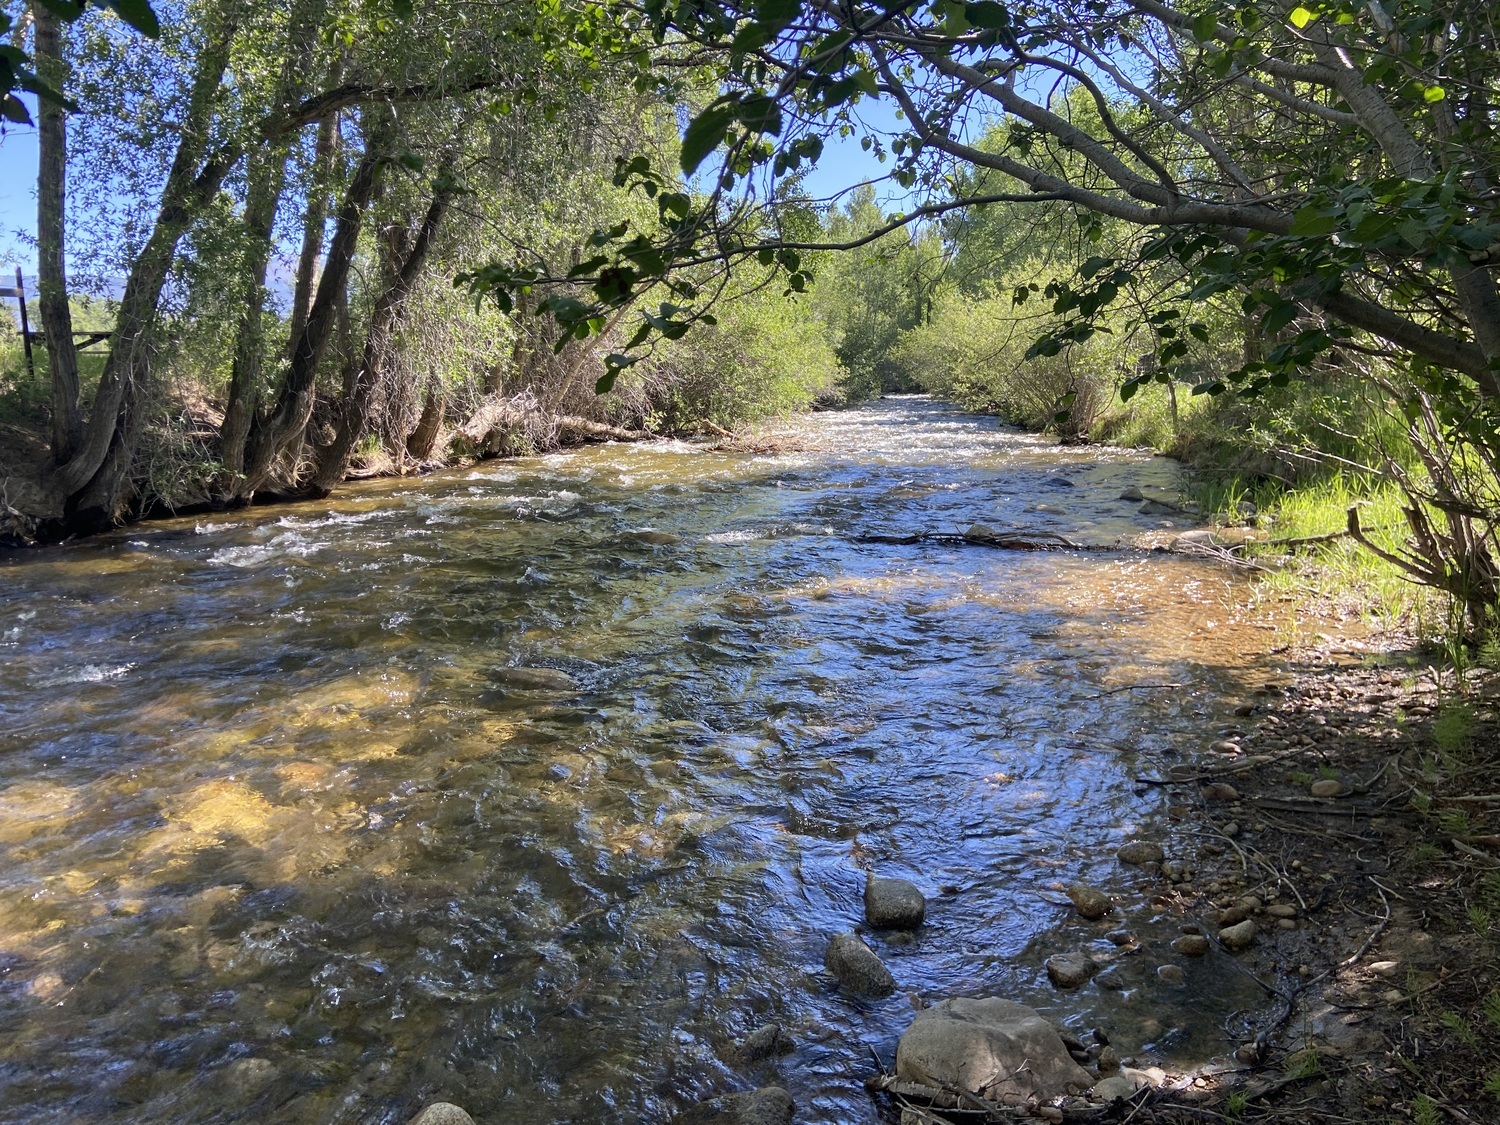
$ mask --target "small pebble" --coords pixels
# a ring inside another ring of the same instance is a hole
[[[1225,782],[1214,782],[1204,786],[1201,792],[1204,799],[1209,801],[1224,802],[1231,802],[1239,800],[1239,794],[1235,787]]]
[[[1332,798],[1340,796],[1343,791],[1342,783],[1332,779],[1321,779],[1312,783],[1309,789],[1311,796],[1318,798]]]
[[[1157,970],[1157,975],[1160,981],[1169,985],[1179,985],[1186,982],[1186,973],[1181,967],[1169,964],[1160,966]]]
[[[1369,965],[1370,971],[1376,975],[1389,979],[1396,976],[1400,965],[1400,961],[1379,961]]]
[[[1175,951],[1188,956],[1199,957],[1206,955],[1209,950],[1209,940],[1201,934],[1187,934],[1176,939],[1170,944]]]

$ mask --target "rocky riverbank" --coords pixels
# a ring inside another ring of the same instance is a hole
[[[895,1122],[1035,1119],[1050,1121],[1494,1121],[1500,1114],[1500,989],[1495,957],[1500,930],[1500,734],[1500,680],[1485,672],[1460,683],[1421,655],[1331,643],[1286,654],[1281,675],[1227,707],[1236,717],[1204,743],[1141,777],[1142,784],[1171,788],[1169,821],[1158,838],[1132,840],[1116,853],[1123,878],[1109,890],[1074,884],[1056,896],[1093,937],[1075,948],[1073,929],[1045,968],[1060,991],[1171,989],[1200,964],[1255,980],[1265,1004],[1244,1016],[1233,1048],[1188,1071],[1162,1067],[1148,1054],[1123,1057],[1102,1032],[1078,1038],[1005,998],[921,999],[892,1065],[861,1077]],[[919,888],[903,879],[869,878],[862,931],[832,936],[825,964],[830,978],[853,999],[884,996],[900,986],[862,935],[920,930],[927,904]],[[792,1101],[773,1079],[791,1044],[781,1027],[768,1024],[733,1049],[748,1084],[773,1082],[685,1110],[676,1125],[729,1122],[783,1125],[796,1119]],[[1127,923],[1144,912],[1157,921],[1154,932]]]
[[[1112,893],[1076,883],[1058,897],[1097,932],[1079,948],[1060,948],[1045,964],[1056,988],[1118,991],[1181,987],[1197,962],[1256,981],[1265,1006],[1242,1019],[1234,1048],[1190,1071],[1165,1070],[1148,1057],[1122,1057],[1101,1032],[1083,1043],[1005,999],[924,1001],[890,1069],[868,1077],[867,1086],[905,1122],[988,1119],[1195,1121],[1495,1120],[1500,1107],[1500,1005],[1495,958],[1500,899],[1500,770],[1495,678],[1473,674],[1464,685],[1421,655],[1331,643],[1287,654],[1281,675],[1229,707],[1237,720],[1140,781],[1171,788],[1170,822],[1160,838],[1128,842],[1116,855],[1126,879]],[[850,994],[879,996],[898,986],[858,934],[842,934],[831,940],[826,968]],[[872,878],[866,904],[870,929],[888,925],[892,903],[905,903],[904,924],[920,923],[920,892],[903,882]],[[1155,934],[1121,924],[1132,913],[1158,922]],[[1159,928],[1164,918],[1176,929],[1168,941]],[[1025,1071],[1026,1083],[997,1081]]]

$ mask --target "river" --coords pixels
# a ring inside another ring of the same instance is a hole
[[[776,1081],[793,1092],[802,1122],[876,1122],[877,1110],[858,1084],[874,1050],[889,1061],[917,996],[997,994],[1033,1004],[1071,1029],[1106,1028],[1122,1054],[1182,1064],[1225,1051],[1227,1022],[1259,997],[1216,958],[1185,964],[1185,987],[1154,983],[1180,918],[1112,851],[1140,832],[1192,859],[1192,824],[1171,822],[1166,791],[1134,780],[1220,736],[1274,642],[1227,573],[1191,559],[1130,549],[1040,552],[859,542],[862,535],[1025,527],[1114,548],[1172,521],[1118,499],[1127,486],[1173,495],[1180,485],[1171,461],[1118,450],[1060,447],[917,397],[799,419],[774,432],[784,453],[724,453],[675,442],[616,445],[349,487],[329,502],[143,525],[83,544],[0,556],[0,1121],[404,1123],[425,1101],[445,1096],[485,1123],[657,1122],[699,1097]],[[827,938],[860,923],[864,871],[913,878],[929,895],[928,923],[915,937],[869,936],[901,986],[891,999],[859,1003],[841,995],[820,967]],[[1114,891],[1142,944],[1125,991],[1052,989],[1041,962],[1060,950],[1112,950],[1102,930],[1055,903],[1060,888],[1080,878]],[[733,1041],[773,1019],[798,1043],[794,1054],[750,1069],[731,1062]],[[577,692],[534,690],[496,670],[518,666],[565,671]]]

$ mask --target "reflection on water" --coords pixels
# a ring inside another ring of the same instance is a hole
[[[0,585],[0,1121],[398,1122],[438,1094],[462,1102],[482,1122],[659,1121],[691,1099],[776,1078],[792,1089],[805,1122],[874,1121],[858,1082],[872,1046],[888,1059],[912,1009],[907,995],[855,1005],[833,990],[820,969],[826,937],[859,922],[863,869],[914,878],[929,894],[928,926],[913,940],[870,939],[910,994],[997,993],[1035,1004],[1075,1027],[1106,1027],[1123,1050],[1181,1059],[1219,1052],[1224,1014],[1256,1002],[1211,961],[1190,965],[1187,990],[1156,992],[1144,982],[1176,927],[1113,863],[1113,847],[1161,814],[1160,796],[1133,788],[1142,758],[1205,739],[1265,635],[1239,620],[1227,578],[1192,561],[1123,552],[1049,554],[856,544],[858,534],[961,530],[974,522],[1058,531],[1097,544],[1117,544],[1161,522],[1116,499],[1126,485],[1175,491],[1170,463],[1118,452],[1057,448],[919,399],[797,421],[786,433],[806,451],[773,456],[708,453],[680,443],[606,447],[349,490],[347,500],[133,529],[107,541],[10,557]],[[1037,894],[1080,877],[1123,890],[1126,923],[1147,939],[1136,989],[1059,994],[1047,985],[1041,961],[1103,934]],[[799,1044],[770,1071],[723,1062],[734,1039],[775,1018]],[[572,679],[504,675],[508,665],[554,669]]]

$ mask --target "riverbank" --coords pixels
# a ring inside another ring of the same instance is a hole
[[[1422,653],[1334,641],[1286,653],[1287,681],[1240,705],[1248,713],[1206,752],[1168,767],[1174,815],[1197,826],[1203,853],[1194,890],[1172,892],[1175,910],[1211,929],[1245,913],[1257,923],[1256,949],[1241,960],[1266,991],[1271,1013],[1235,1053],[1246,1069],[1216,1105],[1247,1120],[1494,1121],[1500,1094],[1500,1001],[1495,973],[1500,897],[1500,765],[1492,756],[1499,737],[1496,676],[1480,673],[1463,684]]]
[[[1274,678],[1235,704],[1237,722],[1218,728],[1216,741],[1162,758],[1142,783],[1170,790],[1169,831],[1128,857],[1140,876],[1126,891],[1179,919],[1182,936],[1172,947],[1192,958],[1209,956],[1255,983],[1264,994],[1261,1008],[1231,1015],[1224,1029],[1239,1045],[1207,1066],[1176,1070],[1092,1046],[1092,1070],[1104,1082],[1123,1063],[1139,1088],[1121,1105],[1103,1109],[1081,1097],[1062,1103],[1068,1121],[1205,1122],[1489,1122],[1500,1107],[1500,993],[1496,958],[1500,919],[1500,767],[1492,754],[1500,739],[1500,677],[1485,672],[1456,684],[1450,672],[1419,652],[1327,638],[1317,646],[1286,650]],[[1103,974],[1124,978],[1113,952],[1076,974],[1111,989]],[[1136,936],[1113,931],[1109,936],[1133,954]],[[1117,915],[1105,913],[1097,926],[1117,924]],[[1180,967],[1156,970],[1181,980]]]

